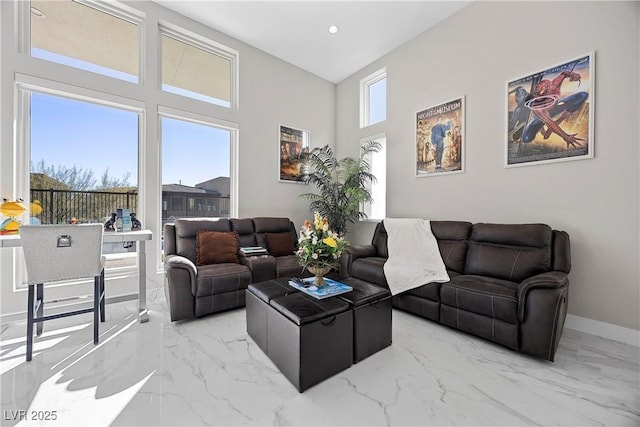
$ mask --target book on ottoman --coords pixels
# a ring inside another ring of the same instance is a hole
[[[289,285],[317,299],[322,299],[342,294],[353,290],[352,287],[328,278],[324,278],[326,285],[319,287],[314,285],[314,277],[302,279],[293,277],[289,281]]]

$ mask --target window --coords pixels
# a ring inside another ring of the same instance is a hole
[[[372,153],[367,160],[371,166],[371,172],[376,178],[376,182],[370,184],[369,190],[372,195],[373,201],[364,205],[362,209],[367,215],[367,219],[381,220],[386,217],[386,138],[385,134],[381,134],[361,140],[361,146],[367,142],[373,140],[381,144],[381,150],[376,153]]]
[[[234,77],[237,52],[205,40],[201,40],[187,36],[184,33],[161,26],[162,74],[162,90],[196,99],[225,107],[231,107],[235,96]]]
[[[362,79],[360,83],[360,113],[361,120],[360,127],[362,128],[386,120],[386,86],[387,82],[386,75],[386,68],[382,69]]]
[[[162,142],[162,200],[168,199],[170,192],[173,202],[170,210],[163,211],[162,224],[170,222],[179,217],[229,217],[231,210],[230,190],[231,182],[232,148],[234,133],[230,130],[207,123],[192,121],[184,118],[161,116]],[[207,209],[202,208],[206,203]]]
[[[28,116],[22,117],[28,127],[25,142],[28,146],[29,178],[28,182],[29,224],[42,224],[105,223],[118,208],[125,208],[138,213],[138,153],[140,113],[122,106],[106,105],[97,99],[78,99],[19,86]],[[107,258],[107,269],[135,266],[137,257],[133,247],[128,248],[116,243],[105,243],[103,251]]]
[[[31,41],[30,50],[31,56],[137,83],[139,79],[140,69],[140,44],[139,19],[120,10],[106,5],[99,6],[92,3],[91,7],[77,1],[66,0],[54,1],[31,1],[30,16]]]

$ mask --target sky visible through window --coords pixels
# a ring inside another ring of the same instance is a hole
[[[109,177],[121,179],[130,173],[128,181],[131,186],[138,186],[138,115],[134,112],[66,98],[33,92],[31,99],[31,163],[34,168],[41,160],[48,166],[62,166],[93,171],[95,177],[99,179],[108,167]],[[178,120],[162,118],[163,147],[162,184],[181,183],[190,186],[221,176],[230,177],[230,132],[223,129]],[[70,66],[133,82],[137,81],[137,77],[41,49],[32,49],[33,56]]]
[[[386,120],[386,89],[387,79],[383,78],[369,86],[369,95],[370,107],[369,114],[369,124],[377,123]]]
[[[61,166],[93,171],[96,178],[100,178],[107,168],[110,177],[121,179],[130,173],[128,181],[131,186],[137,186],[138,156],[138,113],[86,102],[38,93],[31,93],[31,159],[33,168],[42,160],[48,166]],[[230,131],[178,120],[162,118],[163,150],[163,184],[176,183],[191,186],[219,176],[229,176],[230,164]]]

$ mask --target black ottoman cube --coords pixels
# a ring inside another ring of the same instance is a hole
[[[300,392],[350,367],[353,362],[353,316],[348,303],[336,298],[319,300],[298,292],[270,299],[271,310],[267,312],[267,355],[287,378]]]
[[[249,285],[246,294],[246,309],[247,331],[249,335],[264,352],[268,355],[267,346],[267,313],[270,309],[269,302],[274,298],[298,292],[298,290],[286,284],[288,282],[281,280],[270,280]]]
[[[353,278],[339,280],[352,287],[353,291],[337,296],[353,308],[354,323],[353,362],[356,363],[381,350],[391,345],[392,341],[392,302],[390,290],[376,285]]]

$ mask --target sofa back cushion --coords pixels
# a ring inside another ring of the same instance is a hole
[[[515,282],[520,282],[526,278],[551,270],[552,230],[549,226],[542,224],[490,224],[478,223],[473,226],[466,258],[464,273],[487,276]]]
[[[200,230],[226,232],[231,231],[229,219],[188,219],[184,218],[175,220],[175,246],[176,254],[187,258],[195,264],[197,261],[196,236]]]
[[[297,234],[293,224],[289,218],[279,217],[255,217],[253,221],[257,246],[268,248],[268,245],[265,237],[265,233],[289,233],[291,241],[293,244],[295,249],[297,241]]]
[[[239,245],[241,247],[245,247],[256,246],[255,230],[252,218],[243,218],[241,219],[230,219],[231,229],[238,233]]]
[[[468,222],[456,221],[430,221],[432,231],[438,242],[439,249],[444,262],[447,269],[460,273],[464,272],[464,267],[468,246],[467,242],[471,232],[472,224]],[[388,236],[384,226],[384,222],[380,222],[376,227],[372,241],[372,245],[376,248],[376,257],[388,258],[388,251],[387,242]]]
[[[464,270],[468,247],[468,240],[470,236],[473,224],[469,222],[457,221],[430,221],[432,231],[437,240],[440,253],[447,270],[454,271],[462,274]]]
[[[196,266],[225,263],[238,263],[238,233],[234,231],[227,232],[223,232],[200,230],[196,236]]]

